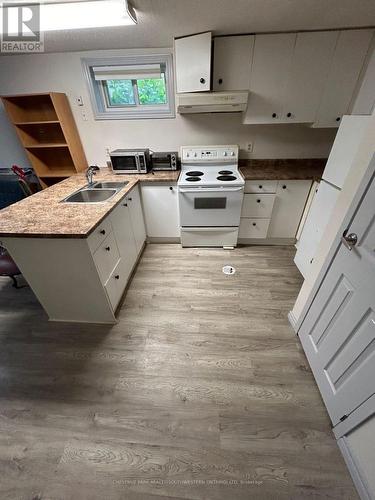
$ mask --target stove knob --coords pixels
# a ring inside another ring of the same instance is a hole
[[[188,157],[190,156],[188,151],[186,154],[187,158]]]
[[[232,150],[231,155],[232,156],[236,155],[235,154]]]
[[[227,156],[227,152],[225,150],[223,154],[225,156]]]
[[[195,157],[197,157],[197,153],[195,151],[194,156]]]

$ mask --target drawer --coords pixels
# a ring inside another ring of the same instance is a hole
[[[275,198],[275,194],[245,194],[243,200],[242,208],[241,217],[262,218],[270,218],[272,211]]]
[[[108,217],[102,221],[88,237],[88,244],[90,249],[93,254],[98,247],[107,237],[112,231],[111,221]]]
[[[104,241],[100,245],[95,252],[93,256],[96,265],[99,272],[100,277],[103,284],[105,284],[115,267],[118,263],[120,258],[119,253],[115,239],[113,233],[110,233]]]
[[[276,180],[261,180],[257,181],[249,180],[245,182],[245,193],[275,193],[277,188],[278,181]]]
[[[242,218],[240,220],[239,239],[244,238],[267,238],[268,227],[271,219]]]
[[[120,260],[115,267],[112,272],[105,284],[105,288],[109,299],[112,306],[113,310],[115,310],[124,292],[127,282],[127,275],[122,269],[122,263],[120,258]]]

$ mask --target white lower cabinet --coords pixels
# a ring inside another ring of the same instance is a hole
[[[137,256],[142,249],[146,239],[146,234],[145,223],[142,208],[139,185],[134,187],[126,198],[126,202],[129,208],[130,220],[134,236],[136,248]]]
[[[268,232],[268,238],[295,238],[309,193],[312,184],[312,180],[289,180],[278,182],[277,190]]]
[[[146,227],[146,233],[149,238],[155,238],[174,239],[180,237],[179,213],[178,204],[178,196],[176,183],[166,184],[151,183],[141,185],[141,194]]]
[[[255,239],[254,243],[262,243],[262,240],[267,239],[267,243],[278,243],[280,239],[287,240],[294,243],[297,231],[309,193],[312,184],[312,180],[295,180],[281,181],[260,180],[258,181],[246,181],[244,198],[242,208],[239,233],[239,243],[245,243]]]

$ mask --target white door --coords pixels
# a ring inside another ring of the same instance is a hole
[[[248,106],[244,119],[244,123],[248,124],[267,123],[278,123],[282,116],[284,104],[284,96],[291,65],[296,34],[271,34],[269,35],[256,35],[255,38],[253,60],[250,79],[250,90]]]
[[[373,34],[373,30],[347,30],[340,32],[327,80],[314,126],[317,127],[336,127],[339,125],[341,118],[348,110],[369,46]]]
[[[375,218],[374,214],[375,200],[375,181],[373,180],[352,222],[345,232],[346,236],[346,245],[342,242],[336,255],[299,331],[299,336],[332,421],[334,425],[355,409],[375,392]],[[347,248],[351,236],[358,241],[351,249]]]
[[[245,90],[249,90],[250,80],[250,74],[254,43],[255,37],[251,35],[245,35],[243,36],[232,36],[218,37],[214,39],[214,61],[213,84],[213,90],[218,91]]]
[[[146,239],[146,233],[143,213],[141,204],[141,200],[139,190],[139,186],[135,186],[126,198],[128,204],[131,224],[133,231],[136,247],[137,256],[138,255]]]
[[[321,32],[298,33],[294,50],[290,74],[289,72],[284,102],[284,108],[282,121],[288,123],[303,123],[314,122],[323,92],[333,54],[338,36],[338,32],[330,31],[325,31]]]
[[[294,260],[295,263],[305,279],[308,277],[312,265],[320,242],[333,210],[340,192],[340,190],[322,180],[318,188],[313,200],[301,234],[297,244],[297,251]]]
[[[121,274],[127,279],[129,276],[136,261],[137,255],[136,246],[131,224],[129,207],[125,197],[118,206],[114,209],[110,215],[110,218],[121,259],[119,265],[121,269]]]
[[[289,180],[278,182],[277,190],[267,237],[270,238],[295,238],[297,231],[312,184],[312,180]]]
[[[178,197],[176,184],[160,185],[154,183],[149,185],[142,184],[141,189],[142,202],[144,212],[147,236],[153,238],[180,238],[180,230],[178,204]]]
[[[210,91],[211,63],[211,50],[212,36],[211,32],[207,32],[198,35],[194,35],[176,39],[174,45],[175,57],[176,89],[178,93],[206,91]]]

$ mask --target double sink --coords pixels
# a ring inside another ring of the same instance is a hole
[[[97,182],[90,185],[85,186],[79,190],[65,198],[62,202],[69,203],[95,203],[108,201],[124,187],[128,184],[128,181],[122,182],[112,182]]]

